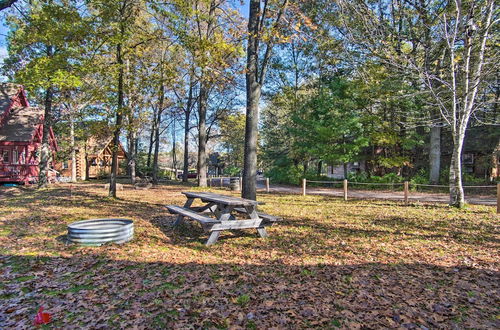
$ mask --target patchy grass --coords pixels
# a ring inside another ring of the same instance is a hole
[[[268,229],[270,238],[263,240],[252,230],[224,233],[217,244],[209,248],[204,246],[207,236],[197,224],[189,223],[174,231],[171,226],[175,219],[162,208],[166,204],[181,204],[186,200],[180,192],[189,188],[178,185],[156,187],[150,190],[134,190],[128,185],[118,193],[119,200],[109,199],[101,185],[93,184],[58,185],[40,191],[30,188],[0,188],[0,323],[4,328],[30,327],[39,305],[53,316],[52,327],[105,328],[145,327],[150,328],[170,327],[245,328],[355,328],[361,326],[372,328],[398,327],[415,328],[498,328],[500,324],[498,307],[499,285],[499,218],[492,207],[472,206],[462,211],[439,205],[422,204],[407,206],[394,202],[378,201],[344,201],[328,197],[270,194],[259,195],[263,211],[284,217],[284,222]],[[122,246],[82,247],[65,244],[66,225],[73,221],[100,217],[125,217],[135,220],[136,235],[133,241]]]

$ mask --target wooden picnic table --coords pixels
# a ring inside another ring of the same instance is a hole
[[[271,225],[275,222],[281,220],[280,218],[263,213],[257,212],[257,201],[230,196],[207,192],[181,192],[188,198],[183,207],[172,205],[166,206],[170,213],[179,215],[173,225],[176,226],[182,223],[185,217],[192,219],[199,222],[205,230],[211,233],[206,244],[208,246],[214,244],[219,238],[221,231],[227,230],[248,229],[256,229],[261,238],[268,237],[265,227]],[[192,207],[193,202],[199,198],[205,205],[198,207]],[[247,217],[242,220],[236,220],[236,213],[239,213]],[[209,217],[210,214],[216,217]]]

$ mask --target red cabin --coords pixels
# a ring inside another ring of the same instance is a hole
[[[41,143],[43,132],[43,123],[44,113],[43,109],[29,106],[23,86],[10,83],[2,83],[0,86],[0,182],[25,183],[37,182],[39,172],[38,163],[39,165]],[[57,144],[51,127],[49,140],[50,146],[53,153],[57,150]]]

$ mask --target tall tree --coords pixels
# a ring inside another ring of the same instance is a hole
[[[116,198],[116,180],[119,166],[118,159],[121,132],[124,119],[128,110],[126,106],[125,83],[125,61],[131,50],[142,44],[155,38],[147,33],[140,28],[144,22],[145,8],[144,2],[133,0],[121,0],[105,1],[97,0],[90,3],[91,11],[95,18],[96,24],[96,28],[98,36],[95,41],[102,45],[100,49],[103,57],[109,60],[104,62],[101,71],[103,79],[109,79],[107,76],[110,76],[109,98],[104,102],[108,103],[112,99],[114,104],[110,104],[114,114],[115,120],[113,134],[112,158],[109,191],[109,196]],[[137,40],[138,32],[143,36],[143,40]],[[110,63],[112,69],[110,74]]]
[[[415,11],[421,9],[423,2],[398,2],[397,8],[385,2],[374,4],[364,1],[337,1],[340,7],[344,26],[348,27],[349,42],[354,42],[358,47],[362,46],[372,56],[379,58],[381,62],[411,76],[417,77],[420,84],[424,86],[438,111],[442,123],[450,128],[453,142],[453,148],[450,166],[450,205],[460,207],[464,206],[464,194],[462,184],[461,157],[465,134],[470,119],[476,111],[484,107],[485,102],[478,102],[478,95],[484,95],[484,89],[490,76],[495,74],[495,63],[499,63],[498,52],[492,51],[495,42],[492,38],[499,22],[498,13],[498,6],[494,0],[468,1],[446,1],[434,3],[432,8],[426,10],[436,17],[432,21],[421,15],[414,15]],[[412,36],[422,34],[415,28],[421,28],[424,23],[432,24],[431,33],[427,33],[427,38],[432,38],[432,42],[424,42],[426,37],[417,39]],[[398,24],[394,26],[387,24],[386,17],[392,17]],[[438,54],[436,60],[430,61],[428,54]],[[490,55],[487,60],[486,54]]]
[[[9,43],[9,58],[5,59],[4,71],[11,79],[25,85],[28,90],[39,96],[44,107],[44,124],[41,153],[39,164],[39,186],[43,188],[48,182],[48,171],[52,156],[49,147],[49,131],[53,123],[53,116],[54,98],[61,95],[61,91],[73,88],[81,84],[79,72],[82,64],[79,48],[88,31],[85,21],[80,15],[75,2],[55,1],[35,1],[29,6],[19,9],[22,14],[18,16],[10,16],[11,31],[8,37]]]
[[[259,105],[261,97],[261,92],[265,79],[267,70],[274,46],[277,41],[277,35],[272,36],[278,28],[288,4],[288,0],[284,0],[281,4],[277,4],[270,0],[250,0],[249,7],[248,31],[247,44],[247,62],[245,75],[246,79],[246,111],[245,144],[242,197],[250,199],[256,200],[257,149],[258,122],[259,112]],[[261,53],[261,46],[264,46],[265,50]]]
[[[229,6],[229,0],[175,0],[165,6],[154,6],[160,15],[168,18],[167,28],[171,30],[178,37],[179,43],[190,56],[186,56],[192,63],[192,71],[195,75],[195,79],[191,80],[189,84],[196,82],[198,86],[197,100],[198,134],[198,160],[197,164],[198,178],[198,186],[207,186],[207,156],[206,147],[209,136],[207,132],[207,118],[210,107],[210,95],[217,85],[225,84],[230,78],[227,71],[228,68],[235,65],[240,54],[241,42],[239,34],[240,15]],[[188,98],[192,104],[193,98]]]

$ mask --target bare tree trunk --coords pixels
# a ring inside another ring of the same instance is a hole
[[[152,168],[152,172],[153,184],[158,184],[158,175],[159,167],[158,160],[159,156],[160,138],[160,129],[159,125],[161,117],[161,113],[162,112],[158,111],[155,127],[155,133],[154,148],[153,159]],[[162,101],[159,102],[162,103]]]
[[[46,91],[45,96],[45,104],[44,119],[43,132],[41,152],[39,166],[39,180],[38,184],[39,188],[48,186],[48,174],[49,166],[51,158],[50,144],[50,130],[52,119],[52,106],[53,90],[52,86],[49,86]]]
[[[177,164],[176,145],[176,124],[175,115],[174,113],[173,126],[173,140],[172,145],[173,143],[172,154],[172,159],[174,171],[174,180],[177,180]]]
[[[461,157],[462,151],[463,141],[464,135],[459,136],[453,147],[453,151],[450,166],[450,172],[449,176],[450,186],[450,205],[460,208],[464,206],[465,202],[464,193],[462,185]]]
[[[206,122],[206,117],[208,97],[208,89],[205,82],[201,82],[200,86],[198,110],[199,114],[199,122],[198,129],[199,127],[198,160],[197,168],[198,176],[198,186],[203,187],[207,187],[207,164],[206,145],[207,141]]]
[[[154,117],[150,135],[148,152],[147,161],[147,167],[148,169],[151,165],[151,158],[153,149],[154,141],[155,129],[156,113],[154,113],[153,116]]]
[[[347,179],[348,177],[348,163],[344,162],[343,165],[343,173],[344,179]]]
[[[261,92],[260,85],[251,81],[247,86],[247,110],[245,134],[245,145],[244,164],[242,197],[249,199],[256,200],[256,184],[257,162],[257,138],[259,103]]]
[[[250,0],[250,7],[248,25],[247,58],[246,83],[246,92],[247,96],[246,111],[245,141],[243,178],[242,191],[242,197],[249,199],[256,200],[256,183],[257,161],[257,138],[258,120],[259,104],[261,93],[261,85],[258,80],[258,57],[259,55],[258,50],[259,42],[258,35],[260,15],[260,0]]]
[[[74,119],[72,115],[70,115],[70,135],[71,155],[71,181],[76,183],[77,179],[76,156],[75,136]]]
[[[137,141],[135,129],[131,128],[129,134],[128,139],[129,145],[128,149],[129,159],[128,165],[129,173],[131,179],[131,183],[134,184],[135,183],[136,171],[136,156],[137,152],[135,146],[136,148],[136,139]]]
[[[498,165],[500,157],[500,139],[499,139],[497,144],[491,155],[491,166],[490,179],[489,177],[490,182],[494,182],[500,175],[500,169]]]
[[[317,164],[317,176],[321,176],[322,172],[323,162],[322,160],[319,160]]]
[[[183,162],[184,160],[183,167],[183,177],[182,182],[188,182],[189,160],[189,145],[190,115],[192,110],[193,96],[193,84],[191,80],[190,81],[190,85],[188,94],[188,98],[186,106],[185,114],[184,127],[184,155]],[[191,78],[192,80],[192,75]]]
[[[120,141],[120,135],[123,118],[124,94],[123,88],[124,86],[124,73],[122,53],[122,45],[120,42],[117,46],[117,50],[116,54],[117,62],[119,66],[118,77],[118,94],[117,107],[115,128],[113,140],[112,157],[109,191],[109,197],[116,198],[116,182],[118,171],[118,152]]]
[[[152,175],[153,179],[153,184],[157,185],[159,181],[158,175],[159,167],[158,160],[159,156],[160,140],[160,127],[162,115],[164,109],[165,89],[163,83],[163,71],[161,77],[161,83],[159,93],[159,100],[156,120],[155,121],[155,128],[154,126],[155,134],[154,152],[153,161],[153,171]]]
[[[430,139],[429,162],[429,182],[432,184],[438,184],[440,176],[441,144],[441,127],[437,126],[432,126],[430,133]]]
[[[87,142],[86,140],[84,149],[85,155],[84,157],[85,161],[85,176],[84,180],[86,181],[89,180],[90,169],[90,165],[88,157],[87,146]]]
[[[40,159],[39,166],[39,178],[38,187],[46,187],[48,183],[48,175],[49,165],[51,160],[50,141],[50,128],[52,124],[52,109],[53,91],[53,87],[49,86],[46,90],[45,95],[45,102],[42,138],[42,143]],[[48,57],[53,57],[53,47],[49,45],[46,48],[46,53]]]

